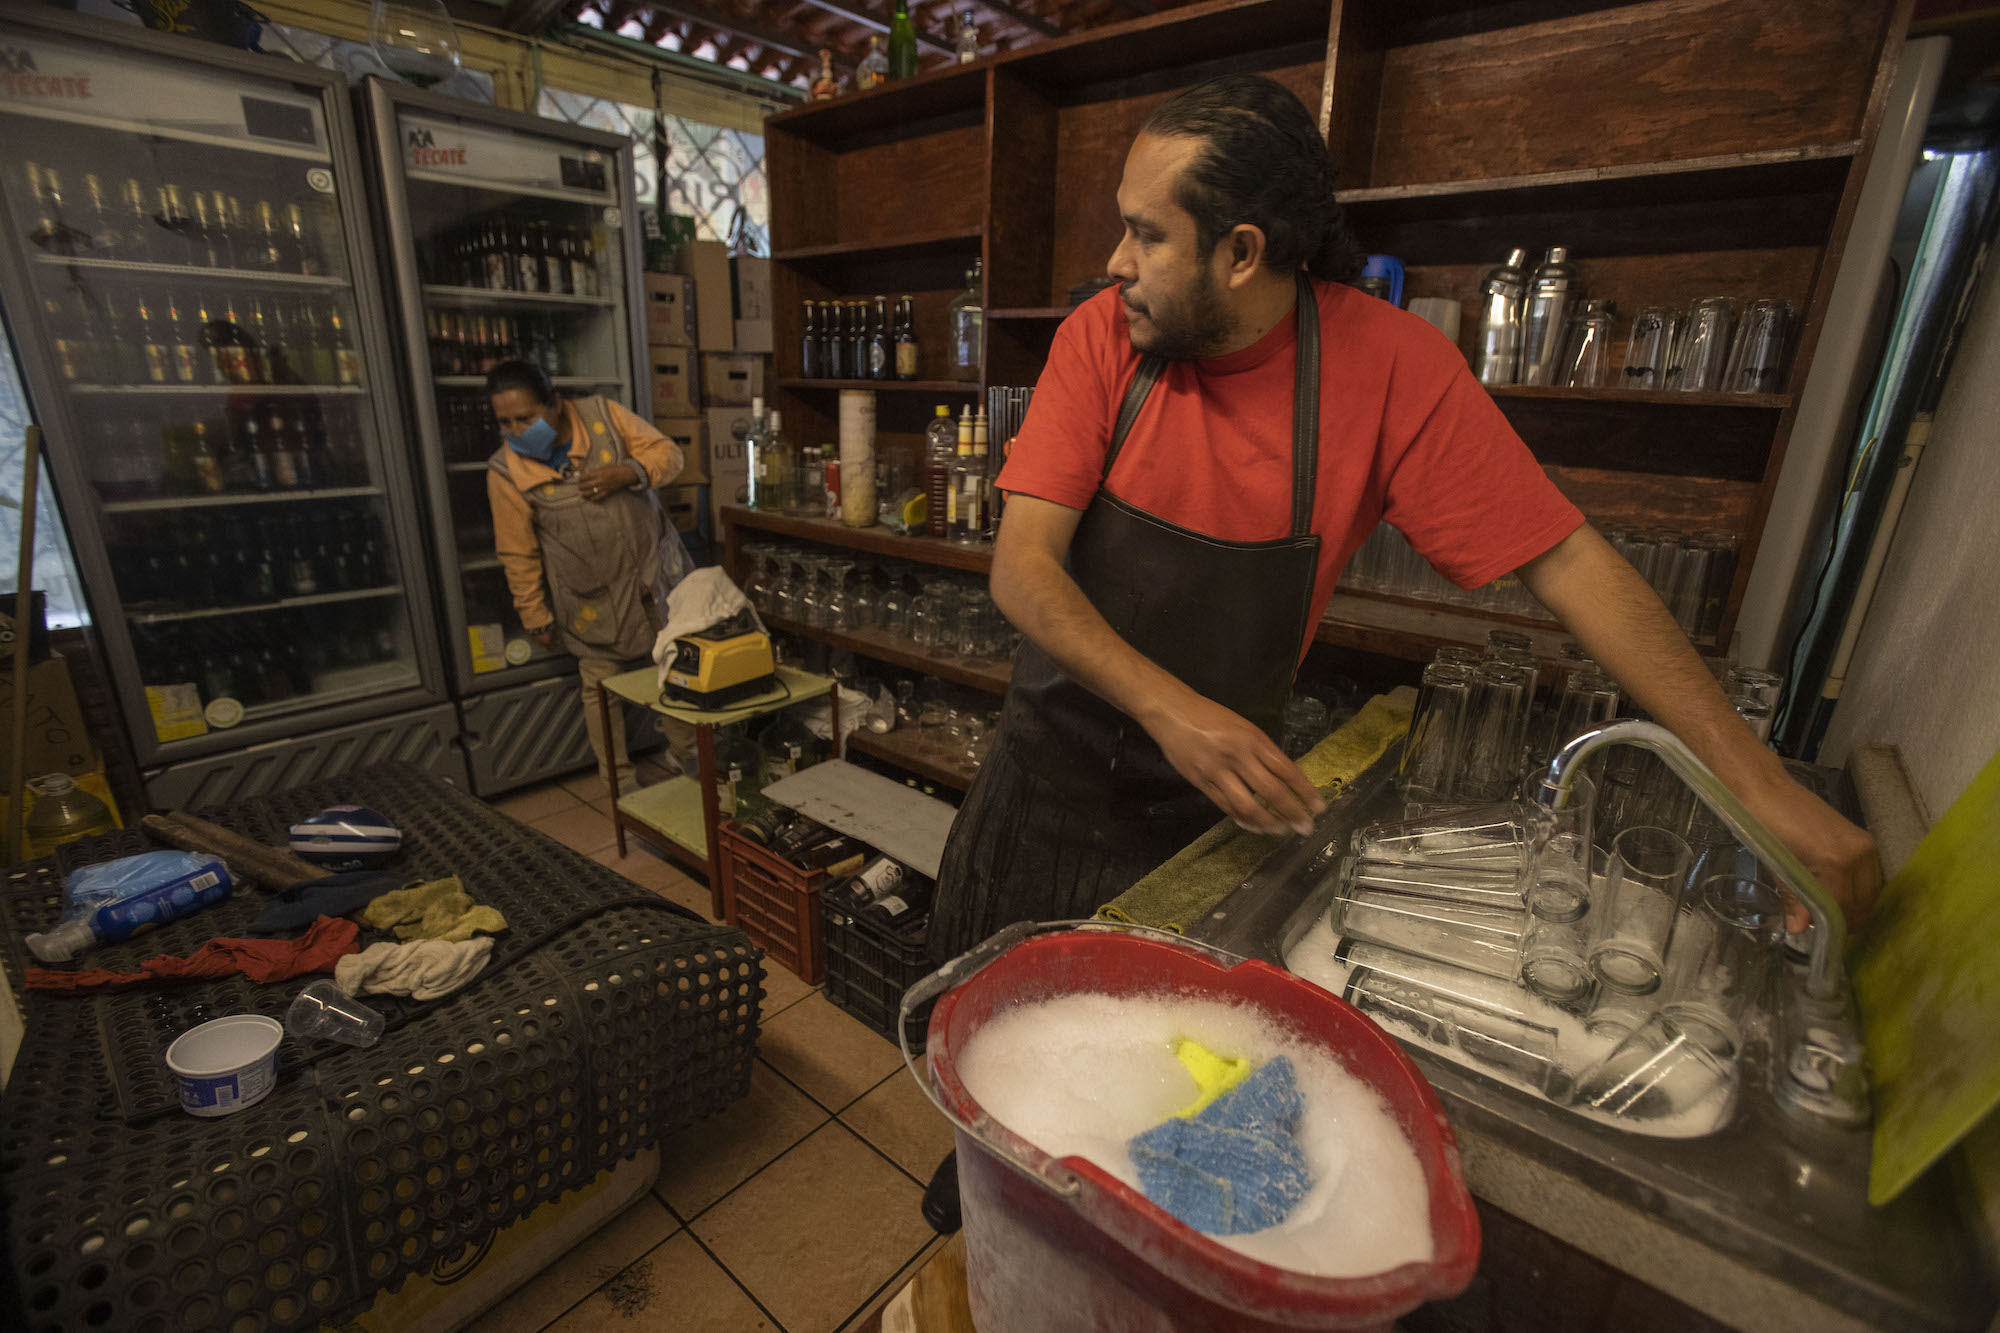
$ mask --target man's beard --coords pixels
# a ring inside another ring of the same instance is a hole
[[[1183,310],[1168,314],[1154,307],[1145,308],[1144,315],[1151,327],[1143,339],[1137,328],[1130,329],[1135,351],[1172,360],[1193,360],[1216,355],[1226,346],[1236,327],[1210,270],[1204,265],[1197,268],[1196,279],[1187,292]]]

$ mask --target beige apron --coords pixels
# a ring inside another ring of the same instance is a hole
[[[579,657],[626,659],[650,654],[659,624],[653,593],[659,570],[662,518],[650,487],[621,490],[599,502],[585,499],[573,477],[543,483],[525,491],[539,544],[554,620],[566,650]],[[572,399],[589,440],[590,450],[576,465],[581,470],[622,463],[629,457],[621,435],[608,419],[602,396]],[[488,468],[509,478],[508,448],[503,445],[489,459]]]

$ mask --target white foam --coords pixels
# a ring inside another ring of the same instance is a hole
[[[1131,997],[1079,994],[1017,1007],[988,1021],[962,1051],[957,1070],[969,1094],[996,1120],[1052,1156],[1082,1156],[1136,1189],[1139,1183],[1126,1144],[1196,1099],[1197,1085],[1172,1053],[1177,1039],[1188,1037],[1221,1054],[1262,1061],[1288,1055],[1295,1066],[1305,1109],[1297,1135],[1316,1183],[1285,1223],[1264,1231],[1213,1239],[1261,1261],[1319,1276],[1363,1276],[1432,1257],[1426,1182],[1415,1151],[1380,1096],[1323,1051],[1277,1028],[1251,1008],[1193,995]]]

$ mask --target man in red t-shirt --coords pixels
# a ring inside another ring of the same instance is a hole
[[[1688,744],[1851,910],[1864,911],[1881,878],[1871,839],[1801,788],[1736,715],[1656,594],[1551,483],[1449,341],[1421,319],[1343,284],[1360,266],[1333,199],[1333,169],[1312,117],[1292,93],[1260,76],[1230,76],[1191,88],[1156,111],[1131,148],[1117,196],[1126,231],[1107,268],[1120,285],[1086,302],[1062,326],[999,484],[1010,495],[991,570],[992,597],[1025,638],[994,747],[953,827],[941,869],[930,951],[946,959],[1013,921],[1087,916],[1224,814],[1255,832],[1308,831],[1323,802],[1269,735],[1341,568],[1380,520],[1392,522],[1443,575],[1470,589],[1513,570],[1627,694]]]

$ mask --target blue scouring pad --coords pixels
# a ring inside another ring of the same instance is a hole
[[[1187,1224],[1208,1234],[1231,1235],[1261,1230],[1280,1224],[1312,1188],[1312,1176],[1295,1134],[1304,1103],[1289,1059],[1274,1058],[1191,1119],[1174,1118],[1133,1138],[1128,1146],[1145,1195]]]

